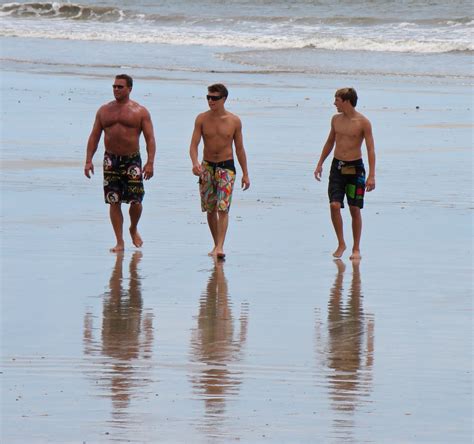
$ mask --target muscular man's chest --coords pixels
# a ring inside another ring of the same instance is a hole
[[[105,128],[111,127],[115,125],[118,125],[132,128],[136,128],[140,126],[140,120],[139,116],[132,112],[116,111],[118,112],[112,112],[102,117],[102,123]]]

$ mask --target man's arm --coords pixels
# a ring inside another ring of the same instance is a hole
[[[248,173],[246,152],[245,151],[243,143],[242,126],[241,120],[237,117],[237,124],[236,129],[234,135],[234,139],[235,149],[238,161],[241,167],[243,175],[241,180],[243,191],[247,190],[250,186],[250,181]]]
[[[92,159],[98,147],[99,142],[102,134],[103,128],[100,119],[100,113],[101,109],[99,109],[96,115],[92,130],[89,137],[87,145],[86,154],[86,158],[84,168],[84,173],[86,177],[91,178],[91,174],[94,174],[94,167],[92,161]]]
[[[150,114],[148,110],[144,109],[144,114],[142,120],[142,129],[143,133],[146,143],[147,157],[147,161],[143,168],[143,176],[145,180],[150,179],[154,174],[154,163],[156,151],[156,145],[153,126]]]
[[[370,121],[366,120],[364,127],[364,134],[368,157],[369,168],[369,172],[368,176],[366,180],[366,190],[369,192],[375,189],[375,166],[376,162],[375,147]]]
[[[336,133],[335,134],[334,120],[336,116],[331,119],[331,129],[325,144],[321,153],[321,155],[315,170],[314,173],[316,180],[321,181],[322,171],[323,171],[322,166],[324,162],[331,152],[334,146]]]
[[[202,118],[199,114],[196,119],[192,136],[189,150],[190,156],[192,163],[192,171],[195,176],[200,176],[202,172],[202,168],[199,162],[198,157],[198,147],[201,140],[202,134]]]

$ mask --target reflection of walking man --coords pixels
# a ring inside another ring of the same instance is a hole
[[[100,360],[105,366],[105,370],[98,379],[110,388],[111,397],[116,408],[122,410],[127,406],[134,389],[138,389],[144,379],[134,377],[134,373],[139,369],[139,360],[151,358],[153,338],[153,324],[151,315],[143,316],[142,312],[143,304],[138,266],[142,256],[141,252],[135,251],[130,261],[128,290],[123,288],[123,253],[117,254],[114,268],[109,283],[109,290],[104,294],[102,328],[100,345],[93,339],[93,317],[91,313],[86,314],[84,329],[85,354],[94,355],[97,351],[105,360]]]
[[[223,414],[226,398],[230,395],[236,393],[236,389],[241,383],[237,373],[229,369],[228,365],[240,359],[240,354],[246,341],[248,316],[245,306],[240,319],[240,331],[237,337],[234,333],[234,323],[228,293],[228,284],[224,274],[224,265],[222,261],[215,260],[214,268],[207,285],[206,291],[202,294],[199,311],[197,328],[192,339],[192,348],[195,361],[206,363],[206,368],[199,374],[193,378],[193,384],[205,400],[207,414],[211,417],[216,414]]]
[[[110,250],[114,252],[124,250],[123,227],[123,216],[120,203],[129,203],[130,228],[129,229],[133,244],[137,247],[141,247],[143,242],[137,228],[142,212],[142,202],[144,194],[143,181],[151,178],[154,173],[153,167],[156,149],[152,122],[148,109],[129,99],[133,84],[132,78],[125,74],[116,76],[113,86],[115,100],[104,105],[98,110],[92,130],[88,140],[84,173],[89,179],[94,172],[94,166],[92,161],[103,131],[105,135],[104,142],[105,147],[104,160],[104,192],[105,202],[110,205],[110,218],[116,238],[116,245]],[[145,136],[148,159],[142,170],[142,163],[140,155],[139,141],[141,133]]]
[[[234,143],[237,157],[243,173],[242,180],[242,186],[245,191],[251,184],[248,175],[246,153],[243,144],[242,125],[239,117],[227,111],[224,106],[228,96],[228,89],[223,84],[215,84],[208,87],[208,93],[207,98],[209,111],[199,114],[196,119],[190,147],[190,154],[193,174],[199,177],[202,211],[207,213],[207,220],[215,246],[209,254],[221,259],[225,257],[224,250],[224,245],[228,224],[228,213],[230,208],[236,172],[233,156],[233,145]],[[198,160],[198,146],[202,137],[204,141],[203,158],[202,164]]]
[[[367,394],[369,388],[368,384],[371,380],[371,370],[373,363],[373,319],[365,316],[362,308],[361,283],[359,266],[360,262],[356,260],[352,261],[353,270],[348,303],[343,304],[343,280],[345,265],[341,260],[335,260],[338,270],[333,287],[330,292],[330,297],[328,305],[328,352],[327,357],[328,367],[334,370],[331,374],[329,382],[330,386],[330,391],[336,410],[349,412],[356,409],[359,397]],[[366,343],[363,342],[366,335]]]
[[[351,259],[357,259],[361,258],[360,249],[360,241],[362,229],[362,223],[361,212],[365,190],[370,191],[375,190],[375,151],[371,125],[367,118],[355,110],[358,98],[356,91],[352,88],[345,88],[336,91],[334,104],[339,112],[331,119],[331,129],[314,173],[317,180],[321,180],[323,164],[335,145],[334,157],[330,171],[328,192],[330,203],[331,218],[338,241],[338,246],[332,255],[338,258],[342,256],[346,248],[343,231],[343,222],[340,209],[344,207],[344,197],[346,195],[352,219],[353,245]],[[364,139],[366,143],[369,166],[369,175],[365,181],[365,170],[362,158],[361,146]]]

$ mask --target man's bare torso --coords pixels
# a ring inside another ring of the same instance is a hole
[[[340,160],[350,161],[362,158],[361,146],[364,139],[364,125],[367,120],[362,114],[357,113],[351,118],[343,114],[337,114],[334,118],[333,122],[335,133],[335,140],[336,144],[334,154],[335,157]]]
[[[99,112],[100,122],[105,133],[104,142],[106,151],[118,155],[128,155],[139,151],[139,140],[142,129],[142,121],[144,112],[144,108],[134,101],[129,101],[125,104],[121,104],[114,101],[107,104],[102,107]]]
[[[235,115],[227,111],[223,116],[215,116],[210,112],[206,112],[202,114],[202,137],[204,142],[203,159],[212,162],[219,162],[234,158],[233,157],[233,150],[232,146],[236,129],[237,129],[237,119]]]

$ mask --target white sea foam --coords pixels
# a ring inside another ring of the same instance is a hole
[[[278,29],[268,30],[264,33],[255,31],[211,29],[205,27],[189,26],[176,27],[172,26],[142,26],[138,29],[134,24],[126,23],[100,23],[95,24],[79,22],[74,22],[28,21],[11,20],[3,22],[0,31],[0,36],[11,37],[100,41],[184,45],[202,45],[220,47],[230,47],[246,49],[298,49],[307,47],[329,50],[345,50],[423,53],[439,53],[457,51],[474,51],[473,41],[462,36],[451,35],[449,39],[434,33],[430,36],[417,36],[405,31],[404,33],[398,32],[395,28],[386,30],[385,36],[375,32],[358,35],[353,31],[347,35],[334,35],[330,32],[297,32],[282,34]]]
[[[59,2],[8,3],[0,6],[0,36],[36,38],[183,45],[199,45],[248,49],[292,49],[311,48],[329,50],[422,53],[439,53],[474,50],[473,35],[473,20],[464,13],[457,16],[444,16],[445,10],[441,7],[438,16],[425,16],[422,6],[419,12],[412,8],[409,13],[398,17],[380,12],[371,16],[363,9],[355,9],[348,15],[335,14],[323,0],[316,5],[295,2],[297,14],[285,7],[284,1],[275,3],[276,13],[271,13],[261,5],[251,5],[245,0],[238,0],[220,16],[214,8],[206,15],[191,2],[182,7],[174,7],[166,2],[157,1],[154,7],[136,2],[137,9],[127,10],[117,8],[114,1],[102,0],[99,5],[87,5]],[[304,5],[309,14],[302,15]]]

